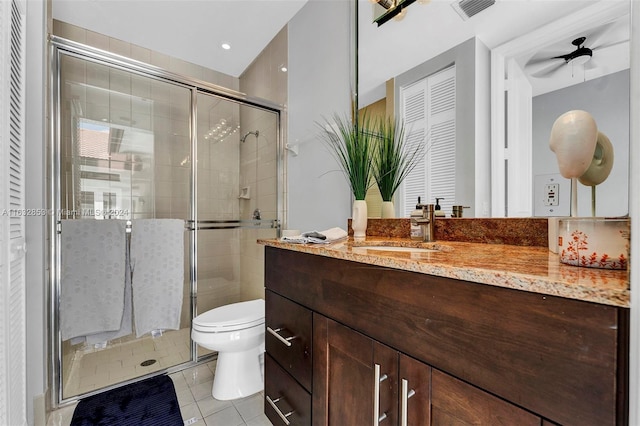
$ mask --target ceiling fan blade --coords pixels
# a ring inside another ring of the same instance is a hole
[[[605,44],[599,45],[590,48],[594,51],[599,50],[600,50],[615,46],[629,42],[628,38],[627,40],[622,40],[614,42],[610,42]]]
[[[561,57],[567,53],[562,51],[542,51],[544,52],[539,52],[534,55],[525,63],[525,67],[529,67],[552,61]]]
[[[564,61],[558,61],[558,62],[544,68],[536,72],[531,74],[532,77],[538,78],[542,78],[547,77],[553,74],[562,68],[567,63]]]
[[[613,27],[616,22],[610,22],[597,28],[592,32],[586,35],[586,40],[584,44],[592,49],[594,48],[590,46],[597,45],[598,42],[602,37],[605,34]]]

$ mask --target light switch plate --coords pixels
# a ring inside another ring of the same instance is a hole
[[[534,216],[541,217],[570,216],[571,183],[569,179],[564,178],[559,174],[546,174],[544,175],[538,175],[534,176]]]

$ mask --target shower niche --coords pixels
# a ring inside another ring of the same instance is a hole
[[[263,297],[263,248],[255,243],[258,238],[276,238],[282,214],[283,172],[279,107],[246,96],[115,56],[54,37],[52,61],[54,75],[52,114],[54,123],[50,164],[52,188],[50,196],[51,220],[51,315],[54,400],[57,405],[156,374],[186,368],[216,356],[190,341],[191,320],[200,313],[226,304]],[[250,196],[242,197],[242,188],[250,188]],[[143,229],[155,226],[158,231],[143,233]],[[154,277],[145,282],[143,275]]]

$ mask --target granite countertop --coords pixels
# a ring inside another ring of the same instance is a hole
[[[421,243],[399,238],[369,237],[363,242],[355,242],[351,238],[328,244],[293,244],[274,239],[257,241],[263,245],[346,260],[484,284],[621,307],[629,307],[630,297],[628,271],[612,270],[578,267],[560,263],[558,255],[551,252],[545,247],[536,247],[448,241],[429,243]],[[361,245],[392,246],[411,246],[437,249],[432,252],[401,252],[366,249]]]

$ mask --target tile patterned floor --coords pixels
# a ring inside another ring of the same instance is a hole
[[[142,338],[111,344],[105,348],[99,349],[90,348],[76,351],[63,391],[64,398],[69,398],[114,384],[132,379],[190,361],[191,355],[190,328],[173,331],[166,331],[160,336],[153,338],[149,335]],[[140,364],[147,360],[157,360],[153,364],[146,366]],[[199,348],[199,354],[202,355],[210,351]]]
[[[173,380],[185,426],[190,424],[212,426],[273,426],[264,414],[263,405],[263,392],[242,399],[231,401],[218,401],[211,396],[211,392],[215,367],[215,361],[200,365],[169,375]],[[48,417],[47,426],[70,426],[75,404],[51,412]]]

